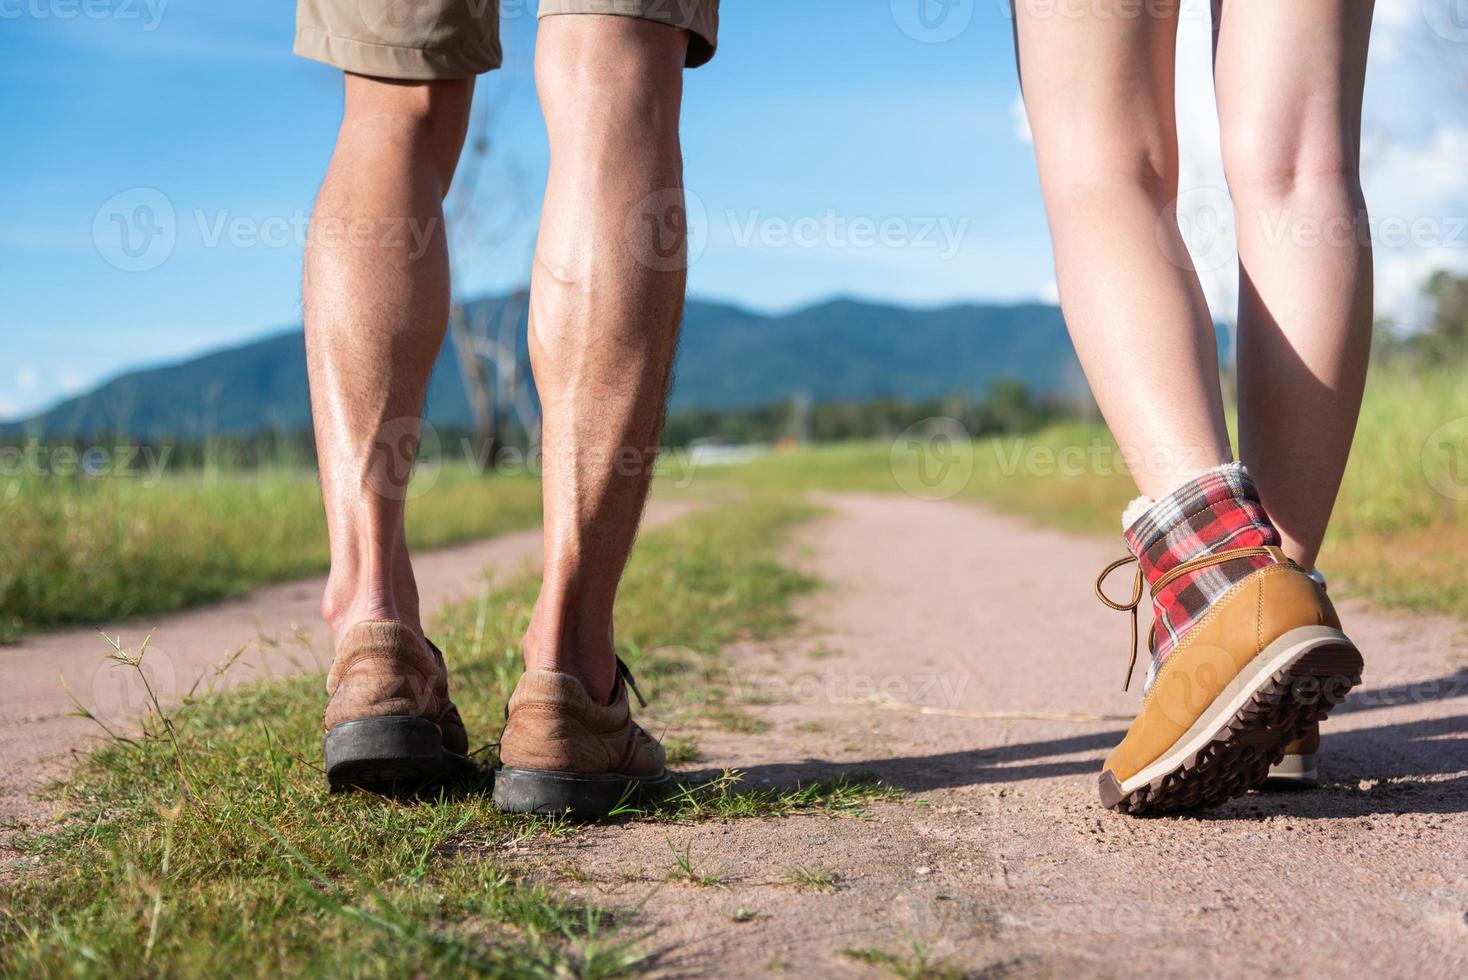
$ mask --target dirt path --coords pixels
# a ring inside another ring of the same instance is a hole
[[[883,970],[842,950],[879,950],[914,965],[914,943],[929,959],[981,975],[1217,975],[1462,977],[1468,972],[1468,649],[1460,621],[1381,614],[1347,601],[1341,612],[1369,659],[1365,687],[1329,722],[1323,755],[1328,787],[1308,793],[1254,795],[1191,818],[1141,820],[1110,814],[1096,803],[1095,780],[1101,758],[1119,739],[1140,695],[1120,693],[1127,625],[1090,596],[1094,575],[1119,547],[1035,529],[967,505],[923,503],[900,497],[844,497],[831,501],[832,515],[810,526],[798,558],[831,586],[806,605],[802,637],[732,652],[747,711],[769,724],[764,734],[698,733],[705,764],[739,766],[755,784],[869,771],[909,792],[904,801],[874,805],[867,820],[818,816],[678,826],[639,824],[607,827],[518,849],[524,865],[565,891],[592,890],[602,902],[635,907],[634,923],[665,973],[861,975]],[[669,883],[670,843],[721,884]],[[784,878],[797,866],[834,872],[835,888],[799,887]]]
[[[95,628],[40,634],[0,648],[0,759],[0,833],[10,822],[42,819],[49,809],[33,797],[47,782],[63,774],[73,752],[86,750],[100,735],[96,722],[74,716],[73,694],[107,725],[124,730],[147,709],[146,693],[135,672],[106,659],[112,648]],[[150,684],[166,703],[178,700],[197,682],[209,683],[220,664],[239,651],[240,657],[220,679],[218,688],[233,687],[267,677],[325,668],[330,659],[329,635],[320,619],[320,599],[326,579],[322,577],[258,589],[239,599],[177,613],[98,627],[133,654],[152,630],[154,634],[143,661]],[[541,531],[533,529],[416,555],[414,563],[423,611],[430,614],[445,603],[472,597],[483,588],[487,574],[497,579],[540,564]],[[689,513],[694,504],[661,500],[649,506],[645,526],[665,525]]]
[[[769,726],[760,734],[696,731],[705,766],[739,766],[753,785],[782,784],[848,772],[872,773],[906,792],[902,800],[872,805],[865,819],[813,816],[677,826],[633,822],[520,845],[503,854],[564,892],[592,891],[600,902],[633,909],[630,926],[666,975],[878,974],[871,958],[886,953],[912,968],[918,956],[978,975],[1355,975],[1458,977],[1468,968],[1468,630],[1457,620],[1387,615],[1347,602],[1341,611],[1369,658],[1365,688],[1329,723],[1323,755],[1329,786],[1315,792],[1250,797],[1193,818],[1139,820],[1109,814],[1096,803],[1095,775],[1105,751],[1119,739],[1139,696],[1120,693],[1126,622],[1090,599],[1093,575],[1116,551],[1108,544],[1040,530],[968,505],[851,496],[830,499],[831,514],[804,529],[793,556],[829,585],[802,606],[804,626],[794,638],[729,651],[744,711]],[[94,631],[37,636],[0,652],[5,681],[0,693],[0,819],[42,816],[30,794],[94,736],[91,722],[67,717],[72,705],[57,676],[111,721],[127,717],[143,706]],[[231,684],[325,662],[316,609],[320,581],[265,588],[240,601],[161,618],[150,655],[155,685],[175,696],[243,645],[243,659],[227,676]],[[478,591],[486,567],[499,576],[534,563],[540,536],[532,531],[423,556],[419,566],[425,609]],[[671,843],[718,885],[670,882]],[[787,878],[797,867],[832,876],[835,887],[800,886]],[[107,626],[133,649],[152,623]],[[648,514],[653,524],[677,519],[689,506],[663,503]]]

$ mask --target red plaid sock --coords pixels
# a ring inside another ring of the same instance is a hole
[[[1206,472],[1152,506],[1124,532],[1129,548],[1137,557],[1149,586],[1184,561],[1227,550],[1280,545],[1280,536],[1266,516],[1253,482],[1241,463],[1231,463]],[[1253,571],[1272,563],[1266,556],[1235,559],[1177,577],[1154,598],[1155,621],[1153,674],[1179,639],[1184,636],[1218,598]]]

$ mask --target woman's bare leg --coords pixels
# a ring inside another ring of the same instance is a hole
[[[1354,434],[1366,373],[1372,326],[1373,288],[1369,227],[1359,177],[1361,107],[1373,3],[1369,0],[1222,0],[1216,67],[1226,173],[1236,208],[1241,267],[1238,356],[1241,452],[1288,554],[1307,568],[1314,564],[1329,519]]]
[[[1174,100],[1174,74],[1177,3],[1099,0],[1071,6],[1016,0],[1018,47],[1025,102],[1034,136],[1055,253],[1061,302],[1079,357],[1100,407],[1143,495],[1160,498],[1197,473],[1232,459],[1224,417],[1214,332],[1199,280],[1184,247],[1174,211],[1178,174]]]

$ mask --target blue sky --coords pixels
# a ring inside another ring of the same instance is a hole
[[[0,358],[0,418],[25,414],[121,370],[243,340],[299,321],[300,234],[330,151],[340,107],[340,74],[291,55],[294,0],[0,0],[0,113],[6,133],[0,159],[0,275],[6,355]],[[914,303],[1052,298],[1055,289],[1043,211],[1017,98],[1006,2],[959,0],[942,27],[925,31],[911,15],[919,0],[725,0],[719,57],[687,78],[684,138],[689,188],[705,218],[706,242],[689,275],[692,293],[775,311],[843,294]],[[1440,219],[1468,214],[1462,176],[1468,153],[1468,114],[1463,111],[1468,27],[1432,10],[1451,0],[1381,0],[1367,120],[1367,182],[1374,213],[1439,219],[1438,227],[1382,251],[1383,309],[1411,317],[1411,292],[1424,272],[1440,264],[1468,268],[1468,234]],[[462,250],[460,289],[471,294],[521,284],[545,165],[544,137],[529,76],[535,29],[531,0],[508,0],[505,22],[506,69],[481,80],[479,95],[498,99],[497,148],[479,204],[518,215],[504,243]],[[1184,145],[1190,179],[1205,187],[1218,182],[1208,88],[1206,19],[1196,3],[1181,39]],[[152,252],[131,256],[119,250],[118,218],[173,229]],[[1211,278],[1210,297],[1226,306],[1231,266]]]

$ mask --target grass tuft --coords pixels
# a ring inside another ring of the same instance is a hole
[[[835,889],[839,879],[837,873],[827,868],[817,865],[798,865],[787,872],[783,879],[786,883],[794,885],[800,888],[819,891],[826,891]]]

